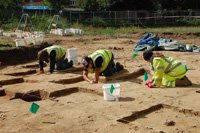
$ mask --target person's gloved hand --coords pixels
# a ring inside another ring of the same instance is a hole
[[[144,84],[149,88],[153,88],[154,86],[154,84],[150,81]]]

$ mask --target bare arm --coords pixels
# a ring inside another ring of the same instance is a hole
[[[83,71],[83,76],[84,80],[89,81],[87,82],[92,83],[93,82],[88,76],[88,72],[87,71]]]
[[[98,83],[99,79],[100,72],[100,68],[96,68],[95,73],[95,78],[94,83]]]

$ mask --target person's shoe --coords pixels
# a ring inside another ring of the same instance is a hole
[[[175,83],[176,81],[176,86],[181,86],[179,87],[184,86],[186,87],[187,86],[191,86],[192,84],[192,83],[185,75],[184,77],[180,79],[176,79]]]
[[[116,64],[116,71],[118,72],[124,69],[123,65],[121,65],[118,61]]]
[[[71,59],[69,63],[72,67],[73,65],[73,61]]]

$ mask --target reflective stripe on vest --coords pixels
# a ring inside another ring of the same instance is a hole
[[[55,60],[57,61],[61,59],[62,57],[63,59],[63,55],[64,57],[66,53],[65,49],[59,46],[53,45],[55,46],[52,46],[45,48],[50,56],[51,51],[54,50],[56,51],[56,59]]]
[[[168,57],[164,58],[163,57],[164,61],[166,61],[168,64],[164,72],[166,73],[166,74],[170,72],[179,66],[182,65],[182,64],[183,63],[179,62],[172,67],[173,63],[174,63],[175,59],[174,59],[170,57],[166,58]],[[169,59],[171,58],[173,60],[170,61]]]
[[[107,50],[98,50],[93,53],[87,56],[91,58],[94,64],[95,65],[95,62],[98,57],[102,57],[103,58],[102,67],[100,68],[100,72],[103,72],[107,67],[111,60],[112,56],[112,55],[111,51]],[[88,71],[89,73],[93,73],[94,72],[94,68],[89,68]],[[96,67],[96,66],[93,67],[97,68]]]
[[[175,81],[166,81],[165,84],[166,87],[175,87]]]
[[[164,66],[158,66],[160,67],[156,67],[154,71],[159,70],[160,70],[164,69]]]

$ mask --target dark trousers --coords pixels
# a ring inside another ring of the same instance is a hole
[[[73,66],[73,62],[71,60],[69,63],[67,57],[66,59],[62,58],[62,59],[56,62],[56,69],[59,70],[63,70],[69,68],[71,68]]]
[[[116,72],[115,64],[114,61],[114,57],[112,53],[112,57],[107,67],[101,74],[105,76],[110,76],[114,73]]]

